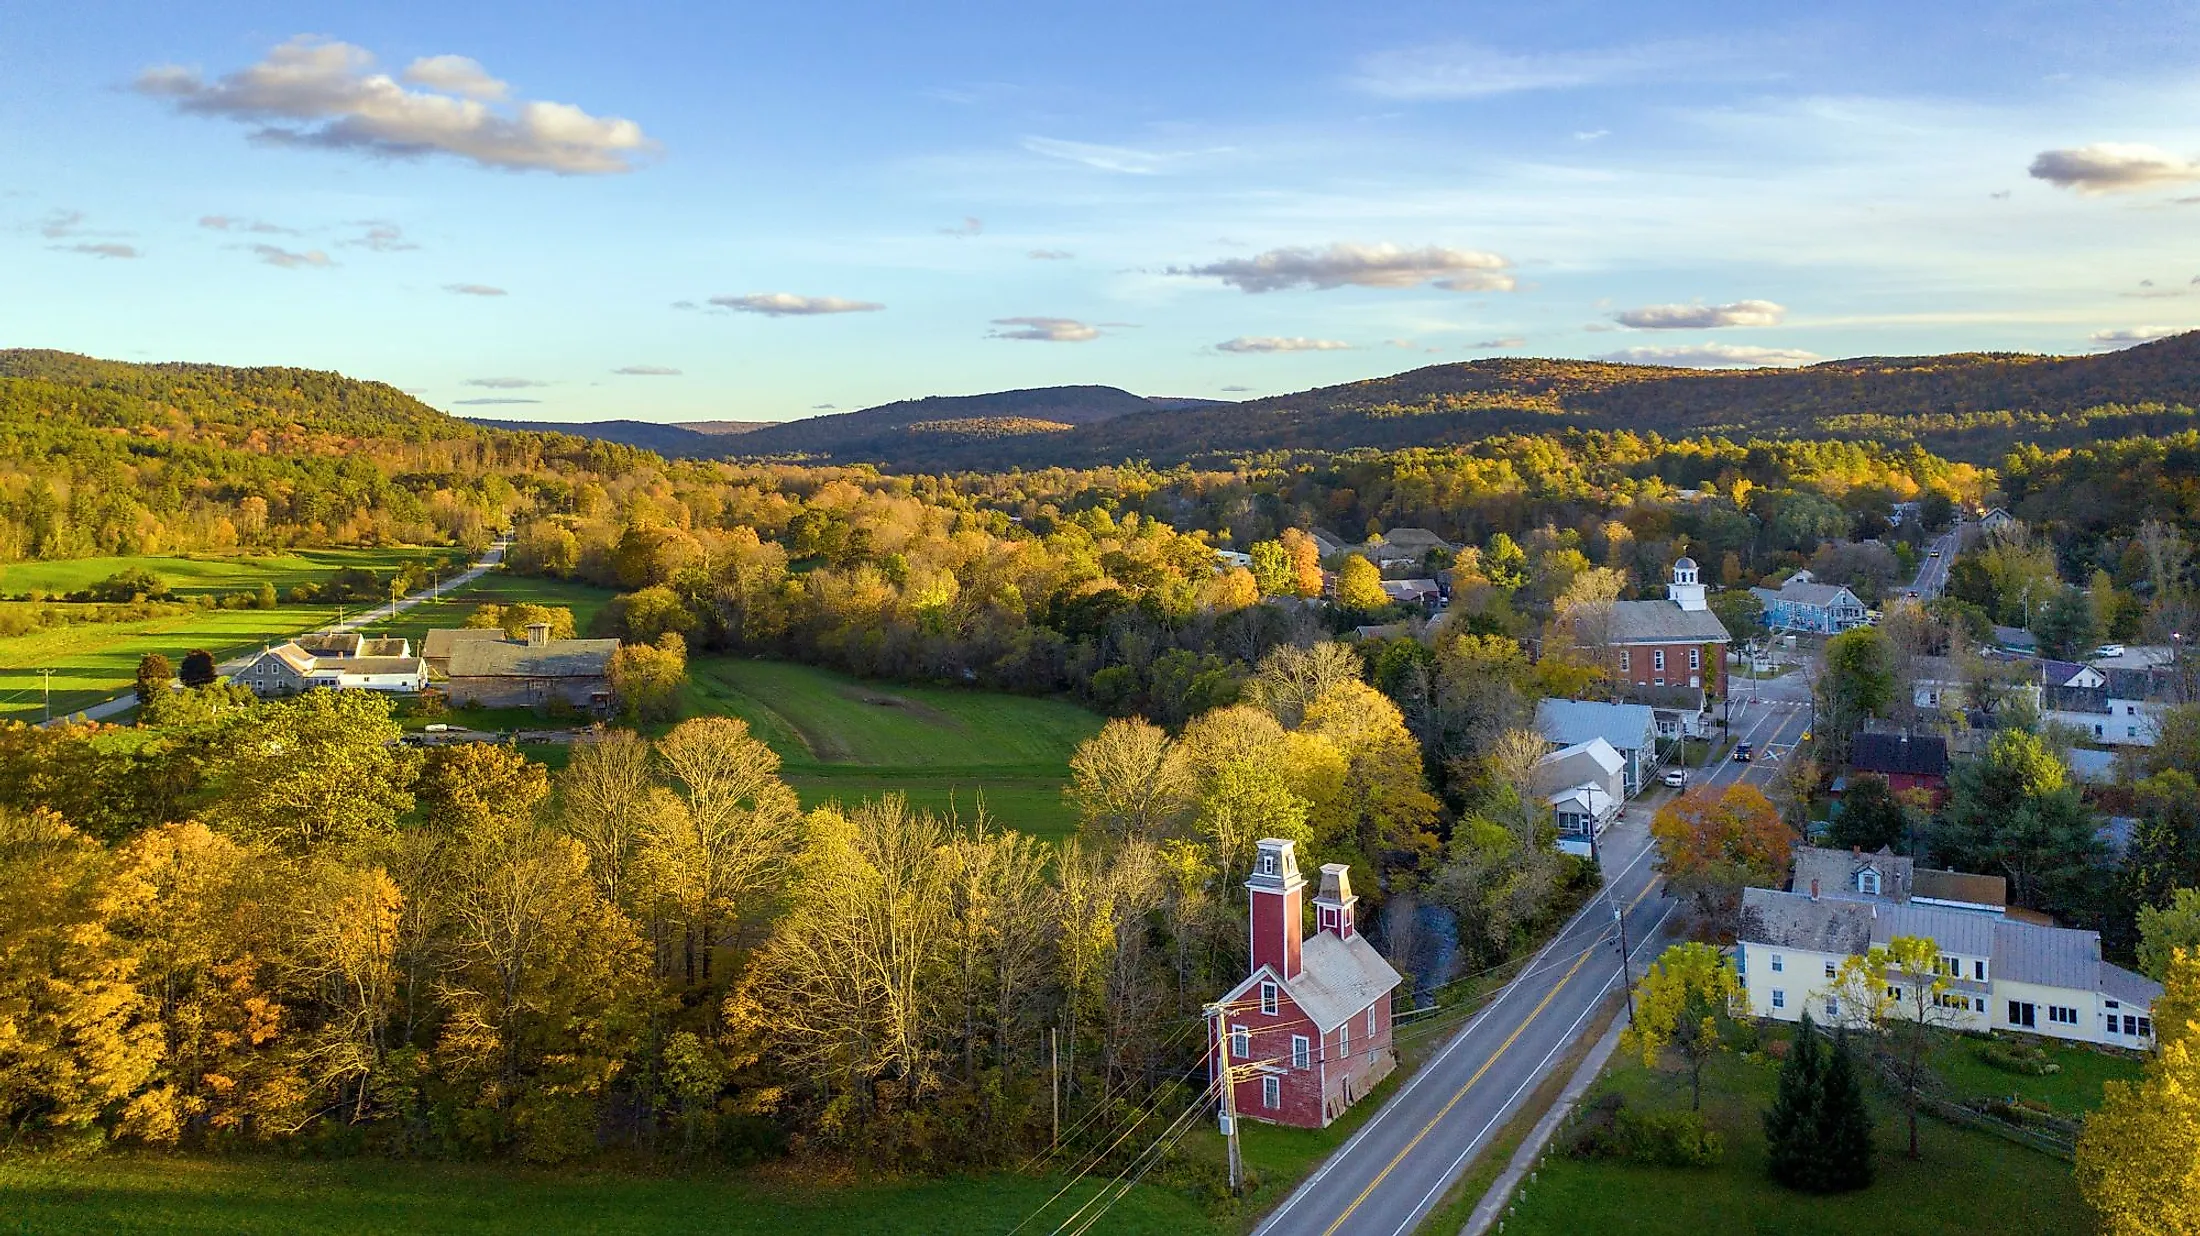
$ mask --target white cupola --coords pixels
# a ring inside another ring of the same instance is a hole
[[[1699,582],[1698,566],[1692,558],[1684,556],[1677,559],[1672,569],[1672,582],[1668,588],[1668,599],[1686,611],[1702,611],[1708,609],[1705,586]]]

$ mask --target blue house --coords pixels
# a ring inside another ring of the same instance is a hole
[[[1847,587],[1817,583],[1806,570],[1788,578],[1778,590],[1757,587],[1750,590],[1764,606],[1764,623],[1773,630],[1835,635],[1864,624],[1866,620],[1866,607]]]

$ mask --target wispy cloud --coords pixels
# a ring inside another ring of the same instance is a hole
[[[2200,160],[2186,159],[2151,145],[2132,143],[2097,143],[2078,148],[2047,150],[2036,156],[2027,170],[2030,176],[2086,195],[2143,190],[2152,187],[2200,180]]]
[[[1767,300],[1752,299],[1708,306],[1702,303],[1653,305],[1619,312],[1613,318],[1622,325],[1638,329],[1707,329],[1733,327],[1759,327],[1779,325],[1786,312],[1784,306]]]
[[[1790,367],[1810,364],[1822,360],[1822,356],[1803,350],[1710,342],[1701,344],[1635,347],[1600,356],[1595,359],[1620,363],[1700,368]]]
[[[137,259],[142,253],[132,245],[116,242],[87,242],[64,245],[50,246],[57,250],[108,259]]]
[[[965,216],[958,225],[936,229],[941,234],[961,238],[973,237],[982,234],[984,227],[983,221],[977,217]]]
[[[811,410],[836,410],[836,405],[829,403],[815,404],[811,406]]]
[[[506,289],[490,285],[474,283],[455,283],[444,285],[444,290],[454,294],[482,297],[501,297],[507,295]]]
[[[990,332],[988,338],[1051,342],[1083,342],[1098,338],[1101,332],[1097,327],[1077,320],[1063,318],[1026,316],[994,319],[993,326],[1013,328]]]
[[[374,56],[351,44],[302,35],[274,47],[262,61],[210,81],[195,70],[171,65],[148,68],[134,82],[138,93],[171,101],[182,112],[228,119],[254,126],[253,139],[266,144],[360,151],[385,158],[443,154],[501,170],[544,170],[569,176],[631,172],[658,148],[632,120],[591,115],[575,105],[542,101],[520,101],[504,106],[508,88],[465,57],[437,56],[414,61],[404,75],[417,91],[374,69]]]
[[[513,376],[466,379],[464,385],[481,388],[496,389],[518,389],[544,387],[549,386],[549,382]]]
[[[2194,328],[2190,327],[2158,325],[2143,325],[2131,327],[2098,330],[2090,336],[2090,341],[2095,348],[2105,350],[2117,349],[2180,335]]]
[[[339,242],[345,246],[365,248],[377,252],[391,252],[417,249],[421,246],[406,239],[399,225],[377,220],[366,220],[355,225],[366,229],[359,237]]]
[[[1103,171],[1133,175],[1158,175],[1174,170],[1204,156],[1228,152],[1226,147],[1201,150],[1163,151],[1040,137],[1026,137],[1022,142],[1023,148],[1033,153]]]
[[[880,311],[886,307],[881,303],[828,296],[805,296],[782,292],[719,296],[710,298],[711,305],[735,311],[773,316],[805,316]]]
[[[1215,278],[1252,294],[1301,287],[1328,289],[1349,286],[1400,288],[1428,284],[1451,291],[1511,291],[1516,285],[1508,259],[1493,253],[1435,246],[1407,249],[1391,244],[1365,245],[1339,243],[1323,248],[1280,248],[1242,259],[1226,259],[1201,266],[1168,269],[1168,274]]]
[[[1219,388],[1222,392],[1229,393],[1240,393],[1249,392],[1252,388],[1242,385],[1228,385]]]
[[[44,238],[57,239],[77,234],[86,217],[83,211],[76,210],[56,210],[49,213],[38,225],[38,230]]]
[[[527,405],[542,403],[540,399],[504,397],[485,397],[452,401],[454,406]]]
[[[1466,344],[1466,350],[1477,351],[1511,350],[1521,347],[1527,342],[1523,336],[1507,336]]]
[[[616,374],[631,376],[683,376],[680,369],[662,366],[646,365],[624,366],[612,371]]]
[[[1033,260],[1051,261],[1071,260],[1075,255],[1067,250],[1053,249],[1034,249],[1027,252],[1026,257]]]
[[[205,215],[198,219],[198,226],[205,229],[227,232],[278,235],[297,235],[297,230],[261,220],[221,215]]]
[[[250,251],[257,255],[263,263],[283,268],[325,268],[335,265],[326,253],[320,250],[292,251],[272,244],[260,243],[249,246]]]
[[[1345,341],[1304,337],[1278,337],[1240,336],[1214,345],[1218,351],[1242,354],[1260,354],[1311,351],[1351,350],[1353,345]]]
[[[1528,91],[1558,90],[1699,75],[1730,58],[1730,53],[1701,44],[1668,41],[1633,46],[1535,53],[1509,53],[1477,43],[1461,42],[1387,50],[1362,57],[1351,80],[1362,91],[1388,98],[1419,100],[1468,99]]]

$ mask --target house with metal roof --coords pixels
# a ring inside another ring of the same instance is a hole
[[[1617,818],[1625,798],[1625,760],[1606,739],[1600,736],[1549,752],[1535,765],[1533,789],[1551,812],[1560,850],[1588,858],[1592,852],[1594,839]]]
[[[1818,583],[1805,572],[1790,577],[1776,590],[1759,587],[1750,590],[1763,606],[1765,625],[1776,631],[1836,634],[1864,624],[1867,618],[1865,605],[1847,587]]]
[[[1916,903],[1996,915],[2007,912],[2006,880],[2002,877],[1919,867],[1911,857],[1895,854],[1887,847],[1873,853],[1798,845],[1793,852],[1790,891],[1882,900],[1899,904]]]
[[[1840,976],[1845,963],[1901,936],[1931,940],[1936,951],[1933,1001],[1952,1028],[1971,1031],[2016,1031],[2080,1042],[2142,1050],[2153,1045],[2151,1006],[2162,994],[2162,985],[2102,959],[2098,933],[2043,925],[1924,902],[1839,893],[1821,887],[1818,893],[1745,888],[1735,958],[1752,1015],[1794,1022],[1807,1010],[1820,1025],[1857,1025],[1861,1014],[1844,997]],[[1889,994],[1900,997],[1910,979],[1891,969],[1885,976]]]
[[[1601,738],[1623,761],[1620,794],[1623,799],[1639,793],[1657,767],[1655,711],[1646,705],[1558,699],[1544,699],[1537,704],[1536,727],[1546,740],[1561,748],[1572,748]]]
[[[362,690],[401,693],[420,692],[427,684],[427,670],[422,659],[403,655],[318,655],[294,640],[266,648],[229,677],[263,698],[289,696],[313,689]],[[355,650],[362,645],[356,640],[341,645]],[[371,645],[386,646],[384,641],[372,640]]]
[[[1314,902],[1316,931],[1305,935],[1302,901],[1304,889],[1291,839],[1259,840],[1253,873],[1248,880],[1251,962],[1249,975],[1207,1008],[1209,1077],[1230,1087],[1238,1117],[1309,1128],[1325,1127],[1366,1095],[1395,1068],[1391,1018],[1391,993],[1404,979],[1357,930],[1347,865],[1325,863]]]

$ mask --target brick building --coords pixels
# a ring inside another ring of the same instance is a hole
[[[1251,974],[1209,1009],[1209,1076],[1227,1068],[1239,1116],[1298,1127],[1326,1127],[1394,1069],[1390,995],[1403,979],[1357,931],[1347,865],[1325,863],[1314,902],[1317,930],[1304,936],[1303,889],[1291,840],[1260,840],[1254,871],[1249,881]]]
[[[1613,602],[1607,634],[1608,664],[1623,693],[1639,702],[1701,709],[1708,698],[1724,696],[1725,651],[1732,638],[1706,601],[1706,587],[1699,581],[1697,563],[1685,556],[1675,561],[1666,599]]]

